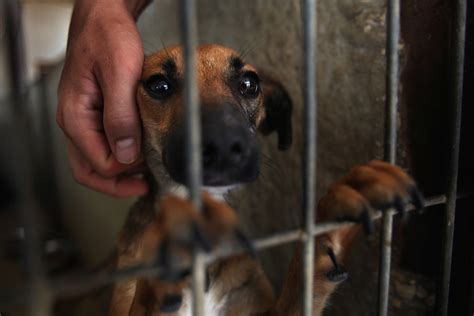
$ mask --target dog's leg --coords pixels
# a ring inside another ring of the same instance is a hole
[[[373,161],[368,164],[354,167],[348,175],[333,184],[318,204],[318,222],[330,220],[347,220],[361,222],[366,232],[370,234],[373,230],[372,218],[377,209],[384,211],[393,208],[403,215],[407,204],[411,203],[417,208],[422,208],[423,200],[413,180],[404,172],[400,168],[381,161]],[[313,315],[321,315],[327,302],[339,283],[346,278],[347,274],[342,265],[352,242],[360,227],[352,226],[333,231],[316,239],[314,270],[314,301]],[[283,289],[275,307],[272,315],[300,315],[301,293],[301,278],[302,264],[301,249],[298,249],[290,265],[288,274]]]
[[[193,250],[197,246],[208,252],[215,247],[232,246],[239,244],[252,252],[253,250],[248,240],[237,228],[237,217],[233,210],[224,203],[213,200],[209,195],[203,194],[203,212],[197,212],[190,201],[170,196],[163,198],[153,220],[143,229],[134,242],[133,251],[124,254],[119,262],[126,266],[140,262],[153,264],[160,268],[158,275],[144,277],[132,282],[116,286],[111,315],[131,315],[135,316],[152,315],[173,315],[178,312],[187,312],[191,308],[188,298],[189,276],[192,264]],[[244,254],[219,261],[207,270],[210,282],[208,290],[212,292],[210,306],[223,315],[244,315],[267,311],[274,301],[270,285],[257,263],[248,254]]]

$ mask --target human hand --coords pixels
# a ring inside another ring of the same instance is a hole
[[[84,0],[76,2],[70,28],[68,46],[64,67],[58,90],[57,122],[66,135],[69,161],[76,181],[95,190],[114,196],[123,197],[146,194],[148,188],[146,182],[133,175],[145,168],[140,152],[141,132],[140,122],[136,100],[136,89],[141,74],[144,55],[141,40],[135,24],[134,18],[130,12],[138,12],[127,3],[105,0]]]

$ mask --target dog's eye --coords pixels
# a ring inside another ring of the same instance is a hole
[[[172,90],[172,86],[171,85],[165,77],[161,75],[156,75],[147,79],[144,83],[144,87],[151,96],[155,98],[162,99],[167,97],[171,94]]]
[[[259,94],[260,90],[258,79],[255,74],[246,74],[241,78],[239,86],[240,92],[244,97],[253,98],[254,98]]]

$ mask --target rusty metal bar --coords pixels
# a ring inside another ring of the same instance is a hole
[[[181,31],[185,69],[184,97],[185,101],[186,149],[187,165],[186,163],[187,177],[187,183],[191,198],[196,208],[200,210],[202,205],[201,196],[202,167],[201,162],[201,129],[198,91],[196,81],[196,69],[195,65],[196,59],[197,33],[197,25],[196,0],[181,0],[180,5]],[[204,255],[200,250],[196,248],[193,260],[192,275],[192,307],[193,315],[198,316],[204,316],[205,265]]]
[[[399,77],[399,63],[398,48],[400,32],[400,0],[388,0],[387,11],[387,30],[386,53],[387,58],[386,65],[386,94],[384,159],[391,163],[396,163],[397,126],[397,111],[398,99]],[[381,251],[379,267],[378,313],[379,316],[384,316],[388,314],[388,309],[390,278],[391,252],[393,220],[393,210],[386,210],[383,215],[382,224],[382,229],[380,237],[380,247]]]
[[[447,202],[445,205],[445,223],[443,235],[443,256],[441,264],[441,275],[437,293],[436,308],[437,315],[444,316],[448,315],[448,310],[451,270],[455,217],[457,190],[458,169],[459,163],[459,152],[461,121],[463,84],[464,58],[467,5],[467,0],[458,0],[454,1],[452,39],[452,50],[450,60],[450,71],[449,80],[450,88],[449,107],[451,111],[450,116],[450,132],[449,155],[447,169],[447,192],[446,190]]]
[[[317,102],[316,97],[316,39],[317,35],[316,24],[316,0],[304,0],[304,83],[305,123],[304,127],[305,143],[303,155],[303,173],[304,177],[303,190],[304,229],[307,237],[304,241],[303,254],[303,267],[302,276],[303,280],[302,299],[302,315],[309,316],[313,314],[314,252],[315,244],[313,232],[314,228],[316,207],[315,199],[316,191],[316,152],[317,148],[316,143],[316,136],[317,131],[316,122]]]

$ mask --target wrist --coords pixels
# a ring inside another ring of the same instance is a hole
[[[111,11],[111,9],[121,9],[127,12],[136,20],[143,11],[153,0],[77,0],[74,8],[75,14],[80,15],[78,16],[90,15],[91,12],[100,12],[104,14]]]

